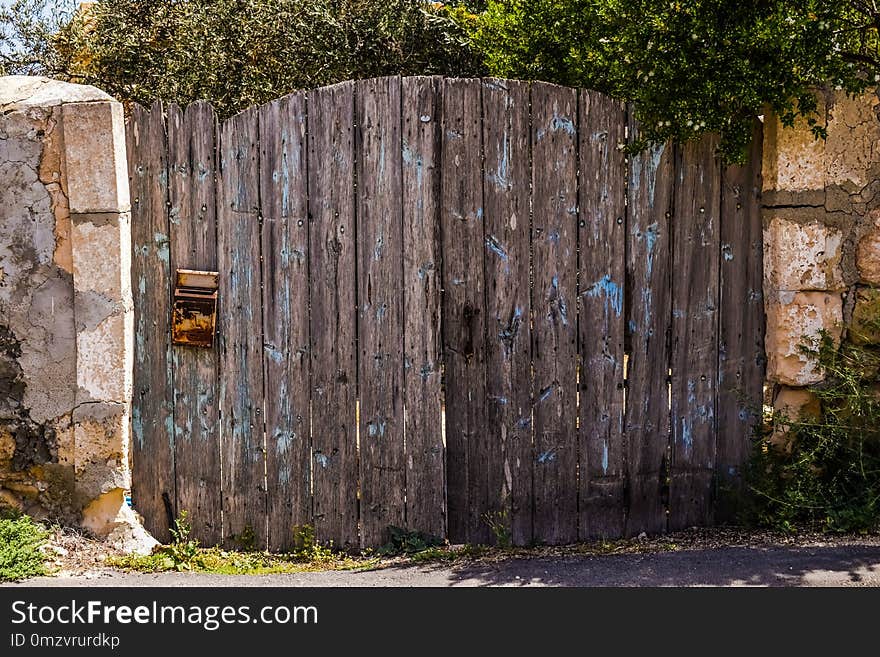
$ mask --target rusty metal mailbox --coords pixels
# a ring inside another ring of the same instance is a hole
[[[172,344],[210,348],[213,347],[216,323],[219,272],[179,269],[176,272],[172,314]]]

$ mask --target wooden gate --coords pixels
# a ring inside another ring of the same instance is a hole
[[[169,523],[187,509],[197,538],[206,544],[244,542],[276,550],[291,546],[295,525],[314,525],[318,538],[345,547],[377,546],[387,539],[388,526],[406,527],[460,542],[492,542],[494,532],[509,532],[515,544],[552,543],[662,531],[713,522],[722,490],[737,487],[763,382],[763,303],[761,295],[760,132],[746,167],[721,167],[713,138],[681,147],[661,146],[627,159],[622,147],[638,130],[624,105],[594,91],[506,80],[387,77],[295,93],[218,123],[210,105],[135,107],[127,131],[132,197],[136,351],[133,423],[133,503],[157,538],[167,539]],[[217,337],[214,348],[180,346],[170,341],[172,289],[178,268],[219,271]]]

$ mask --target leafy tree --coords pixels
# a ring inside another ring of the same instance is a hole
[[[475,15],[459,7],[455,13],[485,56],[492,75],[545,80],[567,85],[590,87],[636,103],[642,138],[653,141],[694,139],[708,131],[722,134],[722,149],[727,159],[740,159],[750,138],[753,119],[769,106],[790,126],[798,115],[805,116],[817,136],[822,136],[813,88],[828,83],[856,94],[880,78],[876,74],[880,60],[877,38],[880,14],[876,0],[489,0],[486,10]]]
[[[53,37],[62,27],[70,22],[76,7],[74,0],[58,0],[50,5],[47,0],[15,0],[8,3],[4,2],[0,3],[0,75],[50,75],[61,73],[61,65],[52,41]]]
[[[17,0],[6,23],[35,36],[27,41],[6,39],[8,72],[43,73],[68,80],[96,85],[120,99],[147,103],[157,97],[182,103],[207,98],[223,116],[301,88],[309,88],[350,79],[396,74],[478,75],[484,72],[480,57],[472,51],[466,33],[453,20],[419,0],[105,0],[88,6],[54,30],[41,19],[40,0]]]

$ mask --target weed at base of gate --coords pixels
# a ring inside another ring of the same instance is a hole
[[[254,575],[310,572],[328,570],[350,570],[372,567],[377,561],[342,554],[316,542],[312,526],[298,526],[294,528],[294,549],[286,553],[272,553],[253,550],[226,550],[219,547],[200,547],[197,541],[190,538],[191,529],[186,513],[182,512],[171,531],[172,541],[167,545],[158,546],[147,556],[131,555],[113,558],[108,561],[109,565],[124,569],[150,573],[171,571],[208,573],[231,575]]]
[[[432,547],[407,555],[412,562],[417,563],[446,562],[447,563],[478,559],[491,554],[497,554],[499,550],[483,545],[466,544],[459,546],[446,546]]]
[[[390,541],[377,550],[377,554],[384,556],[407,555],[415,555],[424,551],[442,546],[445,542],[437,537],[419,531],[407,529],[395,526],[389,526]]]
[[[483,518],[485,522],[494,535],[496,544],[501,549],[512,547],[512,534],[510,526],[509,515],[506,509],[500,511],[488,512],[484,514]]]

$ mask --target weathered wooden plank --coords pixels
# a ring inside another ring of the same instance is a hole
[[[672,292],[673,296],[671,390],[672,438],[669,525],[670,529],[705,525],[710,521],[715,460],[715,399],[718,371],[718,330],[720,235],[720,169],[716,154],[717,138],[708,137],[683,146],[677,167],[673,249]]]
[[[227,120],[221,127],[219,143],[220,160],[218,208],[218,268],[220,279],[218,324],[221,340],[222,465],[223,537],[227,545],[243,544],[261,548],[266,547],[265,447],[263,437],[263,356],[261,323],[258,119],[256,110],[250,109]]]
[[[268,103],[259,110],[260,132],[260,193],[263,222],[262,236],[263,298],[263,354],[266,392],[265,407],[269,550],[284,550],[293,546],[294,526],[312,525],[310,415],[308,291],[308,216],[306,150],[306,96],[301,92]]]
[[[310,320],[312,384],[313,500],[317,537],[323,541],[331,541],[340,548],[359,546],[357,492],[358,466],[356,424],[356,233],[354,187],[354,83],[347,82],[317,90],[309,94],[309,214]]]
[[[175,516],[174,438],[170,357],[170,273],[167,201],[167,159],[165,125],[162,106],[157,101],[149,111],[138,105],[134,105],[126,133],[132,207],[132,276],[134,295],[135,351],[133,379],[134,387],[132,415],[132,497],[134,508],[144,516],[145,527],[160,541],[169,541],[169,529]]]
[[[486,321],[483,271],[484,240],[481,158],[481,97],[479,80],[448,79],[444,81],[441,193],[441,225],[443,256],[443,339],[445,359],[447,466],[448,537],[453,542],[485,543],[491,535],[483,515],[488,509],[488,447],[486,415],[485,329]]]
[[[534,374],[534,539],[539,542],[553,544],[572,542],[577,538],[577,356],[576,300],[577,296],[577,90],[545,84],[533,84],[531,90],[532,122],[532,203],[533,275],[534,279],[533,304],[534,321],[532,354]]]
[[[626,307],[628,354],[625,418],[625,429],[627,440],[627,513],[625,533],[631,536],[642,532],[655,533],[665,531],[668,488],[669,411],[668,382],[670,362],[669,338],[671,311],[670,279],[672,263],[670,221],[673,201],[675,154],[672,145],[657,145],[630,158],[627,209],[627,284]],[[638,139],[638,125],[630,120],[630,140]]]
[[[757,120],[749,160],[744,166],[729,166],[723,171],[721,221],[721,275],[719,336],[718,425],[716,463],[719,486],[715,519],[730,520],[734,518],[737,497],[742,491],[741,469],[749,455],[754,426],[761,408],[765,367],[762,247],[762,223],[760,210],[762,125]]]
[[[508,526],[514,543],[524,545],[532,542],[532,448],[530,351],[531,347],[529,270],[530,264],[529,223],[530,199],[529,84],[510,80],[484,79],[483,84],[484,193],[486,316],[486,381],[489,451],[488,510],[494,521]]]
[[[404,329],[405,351],[404,392],[406,451],[406,523],[409,528],[439,537],[445,536],[445,485],[442,416],[440,308],[441,266],[439,222],[440,162],[442,79],[420,77],[402,79],[402,180]]]
[[[356,144],[358,241],[357,249],[358,283],[358,343],[359,347],[358,374],[360,406],[360,514],[362,547],[377,547],[389,541],[389,526],[405,526],[405,480],[404,463],[402,277],[403,273],[401,191],[401,110],[400,77],[395,76],[359,81],[356,105],[357,140]]]
[[[220,462],[218,378],[218,347],[210,349],[172,345],[174,391],[175,466],[178,510],[187,510],[194,537],[206,545],[217,545],[221,539]],[[216,119],[210,104],[199,102],[191,105],[184,111],[172,103],[167,110],[169,173],[170,256],[172,273],[178,268],[215,271],[217,266],[215,187],[215,137]]]
[[[579,346],[579,539],[589,539],[622,536],[624,528],[625,444],[623,430],[624,392],[624,351],[625,331],[624,308],[626,227],[626,158],[619,146],[625,143],[626,110],[623,104],[597,92],[584,90],[580,92],[579,268],[579,307],[578,324]]]

